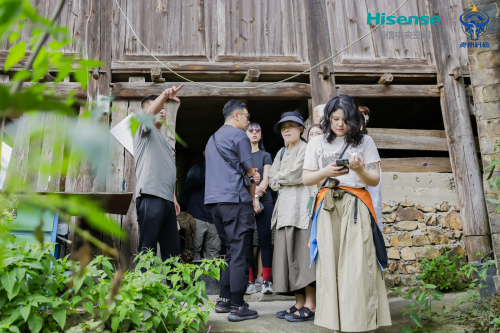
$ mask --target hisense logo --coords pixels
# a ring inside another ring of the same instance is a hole
[[[377,14],[368,13],[367,20],[367,24],[370,25],[374,21],[375,25],[383,24],[388,25],[392,25],[396,24],[403,25],[409,25],[413,24],[418,25],[425,25],[429,24],[438,25],[440,24],[440,17],[436,16],[428,17],[430,16],[398,16],[397,18],[394,16],[385,16],[385,13],[375,13]]]

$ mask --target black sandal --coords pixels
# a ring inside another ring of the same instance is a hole
[[[292,314],[299,310],[294,306],[290,307],[292,308],[286,310],[277,312],[276,314],[277,318],[284,319],[285,319],[285,316]],[[289,312],[286,311],[289,310]]]
[[[302,307],[302,308],[298,310],[299,314],[299,315],[294,314],[296,313],[292,313],[288,315],[284,318],[291,322],[300,322],[314,320],[315,314],[315,313],[310,310],[310,309],[306,307]]]

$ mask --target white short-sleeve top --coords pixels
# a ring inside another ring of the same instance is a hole
[[[303,168],[305,170],[317,171],[334,162],[339,158],[341,153],[345,146],[345,136],[336,138],[330,143],[327,142],[324,135],[312,138],[309,142],[307,146]],[[349,146],[342,157],[342,159],[349,159],[355,151],[364,164],[376,163],[380,161],[380,157],[373,139],[368,135],[364,135],[361,143],[356,147]],[[367,186],[357,175],[354,171],[349,171],[349,174],[336,177],[341,183],[338,185],[356,188],[366,188]]]

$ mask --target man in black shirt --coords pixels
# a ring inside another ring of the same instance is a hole
[[[183,200],[187,206],[187,212],[196,219],[196,237],[192,245],[192,249],[196,259],[206,258],[207,259],[212,259],[218,255],[221,247],[221,242],[214,224],[211,212],[210,207],[204,204],[205,190],[205,183],[206,163],[201,163],[193,166],[188,172],[183,191]],[[202,155],[205,155],[204,150]]]

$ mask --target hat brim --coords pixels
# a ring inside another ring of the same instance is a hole
[[[280,134],[281,132],[281,128],[280,124],[285,122],[288,121],[292,121],[297,123],[305,128],[305,126],[302,120],[299,118],[295,116],[289,116],[282,118],[274,127],[273,129],[275,133]]]

